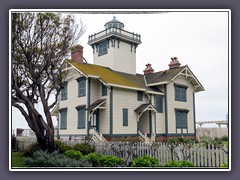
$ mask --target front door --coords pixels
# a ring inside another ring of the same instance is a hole
[[[91,124],[90,124],[92,129],[96,129],[99,133],[99,117],[98,113],[99,115],[98,111],[99,110],[95,111],[91,118]]]

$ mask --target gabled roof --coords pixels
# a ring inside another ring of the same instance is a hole
[[[96,108],[100,106],[107,101],[105,100],[107,99],[99,99],[97,100],[90,105],[87,110],[90,110],[91,111]]]
[[[140,113],[139,118],[143,113],[144,112],[148,110],[149,111],[153,111],[157,112],[156,108],[150,103],[144,103],[146,104],[142,104],[134,110],[134,112],[139,113]]]
[[[110,86],[114,86],[124,88],[137,90],[144,91],[151,93],[163,94],[160,90],[156,89],[152,89],[151,87],[146,86],[144,78],[144,75],[138,74],[135,75],[111,70],[110,68],[92,64],[80,64],[72,60],[68,60],[68,62],[76,68],[84,75],[87,77],[90,77],[97,78],[105,84]]]
[[[188,81],[193,85],[194,89],[195,92],[202,91],[204,91],[204,88],[192,72],[188,66],[181,66],[183,67],[172,68],[164,71],[160,71],[155,73],[145,75],[146,79],[146,82],[149,87],[154,86],[162,84],[167,84],[171,82],[173,80],[180,75],[181,75],[185,76],[187,81]]]
[[[185,68],[187,66],[181,66],[183,67],[169,69],[162,71],[157,72],[150,74],[145,75],[146,79],[148,85],[162,82],[167,82],[171,80]]]

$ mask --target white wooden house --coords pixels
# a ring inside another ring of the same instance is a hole
[[[124,24],[115,19],[115,18],[105,24],[105,30],[93,35],[90,35],[88,44],[92,46],[94,55],[93,64],[85,63],[83,56],[83,47],[77,44],[72,50],[72,59],[66,61],[64,72],[66,73],[65,81],[61,93],[59,102],[52,113],[58,117],[59,127],[59,136],[62,138],[76,138],[89,136],[93,136],[100,140],[110,139],[114,137],[121,137],[140,136],[147,140],[156,138],[160,141],[167,138],[180,136],[191,137],[196,137],[195,122],[195,93],[205,89],[194,75],[188,66],[179,66],[181,65],[176,57],[172,58],[168,70],[154,72],[151,64],[147,64],[143,74],[136,74],[136,51],[137,47],[141,42],[141,36],[124,30]]]

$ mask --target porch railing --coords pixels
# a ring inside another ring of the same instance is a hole
[[[93,135],[93,140],[97,139],[97,140],[101,142],[105,142],[106,140],[103,136],[103,135],[98,132],[95,128],[91,129],[90,129],[89,133]]]

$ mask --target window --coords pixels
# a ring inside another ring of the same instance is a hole
[[[108,47],[107,46],[107,41],[102,41],[104,42],[99,43],[98,48],[98,55],[100,56],[106,54],[107,54]]]
[[[137,99],[138,101],[142,101],[143,99],[143,92],[141,91],[137,91]]]
[[[175,100],[178,101],[185,101],[186,103],[187,99],[186,97],[187,87],[186,86],[176,85],[175,86]]]
[[[106,87],[103,83],[102,86],[102,96],[106,96],[107,94],[107,85]]]
[[[67,98],[67,82],[65,82],[64,81],[63,86],[61,90],[61,100],[66,100]]]
[[[163,99],[162,96],[156,96],[155,99],[155,106],[157,110],[157,111],[162,113],[163,111],[163,101],[162,103]]]
[[[78,97],[85,96],[86,94],[86,82],[85,78],[79,78],[78,80],[77,78],[78,84]]]
[[[67,109],[64,109],[60,111],[60,129],[67,129]]]
[[[78,109],[77,108],[78,114],[78,129],[85,129],[85,106],[82,107]]]
[[[187,127],[187,118],[188,110],[175,110],[176,116],[176,128],[186,129]]]
[[[128,109],[123,109],[123,126],[128,126]]]

